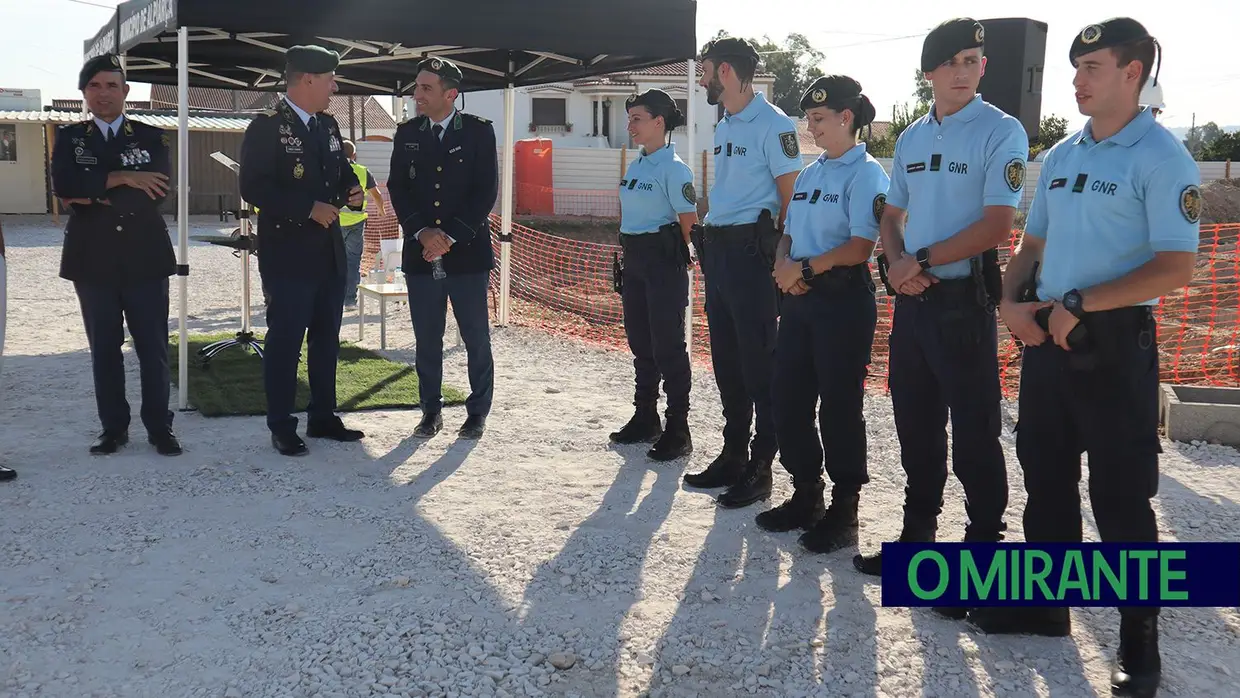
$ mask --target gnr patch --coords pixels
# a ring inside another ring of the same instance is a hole
[[[692,183],[688,182],[683,185],[681,192],[684,198],[687,202],[695,204],[697,203],[695,189]]]
[[[1182,214],[1190,223],[1198,223],[1202,212],[1203,204],[1201,193],[1199,187],[1195,185],[1190,185],[1181,192],[1179,199]]]
[[[793,158],[799,156],[799,144],[797,136],[795,132],[786,132],[779,135],[781,145],[783,153],[789,158]]]
[[[881,223],[882,216],[885,209],[886,195],[881,192],[874,197],[872,204],[872,211],[876,222]]]
[[[1005,167],[1005,180],[1011,191],[1018,192],[1022,189],[1025,181],[1026,173],[1026,166],[1024,161],[1019,158],[1013,158]]]

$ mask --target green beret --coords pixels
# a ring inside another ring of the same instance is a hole
[[[459,83],[463,81],[463,74],[459,67],[450,61],[440,58],[427,58],[419,63],[417,67],[417,72],[428,71],[438,76],[442,79],[453,81]]]
[[[1078,57],[1098,50],[1115,47],[1144,39],[1151,38],[1144,26],[1132,18],[1124,17],[1117,17],[1098,24],[1087,25],[1075,38],[1070,49],[1070,63],[1076,67]]]
[[[860,83],[851,77],[840,75],[830,75],[819,78],[812,83],[802,96],[799,107],[804,111],[818,107],[826,107],[836,110],[851,108],[856,105],[861,95],[862,88]]]
[[[716,63],[723,62],[746,61],[755,66],[759,63],[760,57],[755,47],[749,42],[744,39],[735,37],[727,37],[709,42],[702,53],[702,61],[710,60]]]
[[[100,72],[112,72],[119,73],[124,80],[125,74],[120,59],[116,54],[103,54],[90,59],[84,65],[79,75],[79,91],[84,90],[91,79]]]
[[[941,23],[928,34],[923,44],[921,59],[921,71],[930,72],[949,60],[961,51],[984,46],[985,30],[981,23],[971,18],[955,18]]]
[[[299,73],[322,74],[334,72],[338,68],[340,57],[338,53],[316,45],[304,45],[291,47],[286,54],[286,71]]]

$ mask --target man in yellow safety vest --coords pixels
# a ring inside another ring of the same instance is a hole
[[[346,258],[346,281],[344,299],[344,308],[352,308],[357,306],[357,288],[360,282],[360,266],[363,253],[365,224],[369,214],[365,210],[359,211],[345,208],[340,211],[339,219],[342,229]],[[375,203],[380,216],[386,216],[385,202],[382,193],[373,177],[366,167],[356,162],[356,145],[352,142],[344,139],[342,146],[359,181]]]

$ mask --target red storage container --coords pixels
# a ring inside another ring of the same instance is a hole
[[[553,180],[553,167],[552,140],[543,138],[517,140],[514,150],[514,184],[515,188],[514,207],[515,213],[527,215],[554,215],[555,211]]]

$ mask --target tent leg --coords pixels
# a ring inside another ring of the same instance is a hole
[[[513,201],[513,178],[515,155],[514,151],[515,87],[511,82],[504,92],[505,118],[503,141],[502,194],[501,260],[500,269],[500,292],[498,314],[498,325],[505,326],[509,323],[511,272],[511,244]],[[510,61],[510,72],[516,67]]]
[[[696,123],[695,119],[696,87],[696,68],[694,59],[688,59],[687,64],[687,85],[686,116],[687,140],[686,161],[692,163],[694,159]],[[686,325],[685,334],[687,352],[692,356],[693,314],[694,269],[690,266],[687,271],[688,277],[689,298],[686,313]]]
[[[177,217],[179,244],[179,259],[178,278],[179,304],[178,402],[180,411],[188,409],[188,335],[186,326],[188,313],[187,297],[188,289],[188,236],[189,232],[188,209],[189,177],[188,81],[188,29],[181,26],[178,30],[178,118]]]

